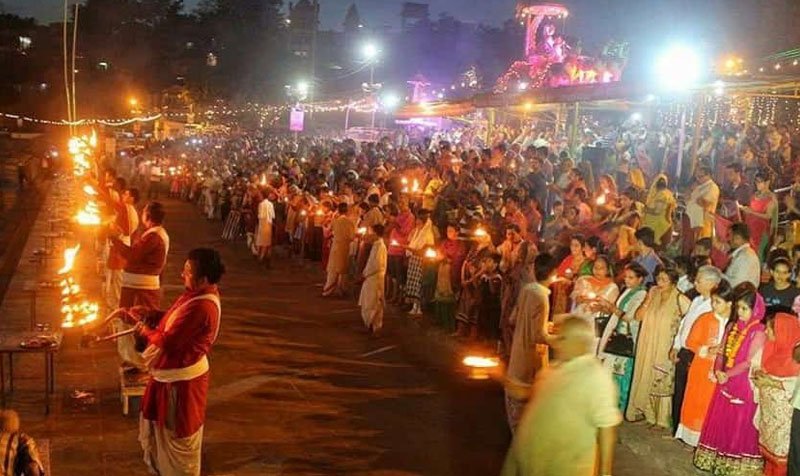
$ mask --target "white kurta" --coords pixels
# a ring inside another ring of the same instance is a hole
[[[387,261],[388,257],[387,250],[383,239],[378,239],[373,244],[371,248],[370,254],[362,275],[365,279],[360,292],[359,303],[364,323],[368,328],[375,330],[379,330],[382,326],[385,296],[384,297],[385,276],[387,268]]]
[[[268,199],[264,199],[258,206],[258,229],[256,235],[256,247],[267,247],[272,245],[272,226],[275,216],[274,205]]]
[[[710,236],[713,223],[713,217],[708,214],[713,214],[716,210],[720,194],[719,188],[711,179],[703,184],[696,186],[692,191],[686,203],[686,213],[689,219],[691,228],[703,228],[703,236]],[[708,204],[704,207],[700,206],[696,201],[701,198]]]

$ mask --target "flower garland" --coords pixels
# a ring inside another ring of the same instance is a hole
[[[751,328],[759,323],[759,320],[755,319],[749,323],[740,331],[735,325],[729,334],[725,344],[724,354],[726,359],[726,368],[730,368],[734,366],[735,358],[741,347]]]

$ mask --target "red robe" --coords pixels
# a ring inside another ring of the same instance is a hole
[[[131,307],[139,305],[143,305],[152,309],[158,309],[160,305],[160,284],[146,287],[129,285],[126,281],[126,274],[143,276],[151,280],[157,281],[165,266],[169,244],[168,235],[166,241],[152,229],[147,229],[131,246],[127,246],[117,238],[111,239],[112,249],[119,253],[126,261],[123,277],[123,282],[120,299],[120,307]]]
[[[162,351],[151,365],[151,370],[179,369],[191,366],[209,354],[218,333],[220,322],[220,312],[216,304],[208,299],[199,299],[182,306],[186,302],[199,296],[210,294],[220,297],[216,284],[192,291],[187,291],[181,295],[164,315],[156,329],[144,328],[143,334],[152,346],[158,347]],[[167,383],[157,381],[151,378],[148,382],[141,404],[143,417],[161,426],[168,425],[168,429],[174,430],[177,438],[189,437],[198,431],[204,423],[209,379],[209,371],[190,380]],[[169,316],[172,311],[178,312],[168,330],[166,327]],[[170,398],[174,399],[170,406]]]

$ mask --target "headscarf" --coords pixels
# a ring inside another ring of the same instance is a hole
[[[796,316],[786,313],[777,313],[774,319],[773,325],[775,340],[767,339],[764,345],[762,353],[762,367],[764,371],[773,376],[778,377],[792,377],[797,376],[800,371],[800,364],[794,362],[792,356],[794,347],[800,340],[800,322]]]

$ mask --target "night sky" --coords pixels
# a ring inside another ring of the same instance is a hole
[[[429,0],[432,17],[436,18],[441,12],[449,12],[463,21],[469,21],[499,24],[513,16],[516,0]],[[399,27],[399,17],[403,0],[356,0],[356,4],[365,24],[372,27],[377,27],[387,24],[395,28]],[[8,12],[26,16],[32,16],[43,22],[58,21],[62,13],[63,0],[0,0]],[[324,29],[340,29],[347,8],[354,0],[322,0],[321,22]],[[194,8],[200,0],[183,0],[188,10]]]

